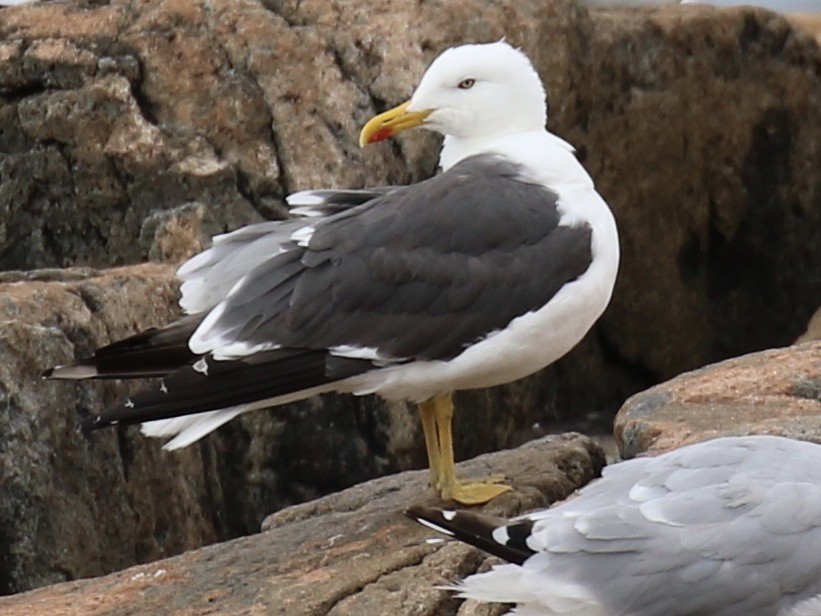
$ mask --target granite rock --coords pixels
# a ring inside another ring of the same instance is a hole
[[[91,614],[115,616],[139,613],[168,615],[261,613],[285,616],[355,616],[431,616],[499,614],[499,606],[477,610],[438,587],[476,571],[488,558],[479,551],[456,542],[442,541],[434,532],[404,517],[401,512],[412,503],[431,504],[437,500],[426,488],[427,471],[414,471],[375,480],[318,500],[283,510],[267,519],[263,533],[193,551],[162,561],[136,567],[101,578],[65,583],[0,599],[0,612],[6,616],[26,616],[36,613],[70,616]],[[543,507],[566,496],[599,474],[604,461],[600,450],[587,439],[573,434],[537,440],[520,448],[483,456],[459,467],[465,475],[503,472],[517,489],[484,506],[487,512],[501,516],[514,515],[529,509]]]
[[[754,434],[772,434],[821,443],[821,340],[752,354],[722,362],[682,375],[638,394],[627,400],[616,416],[615,433],[622,457],[629,458],[642,454],[656,454],[697,442],[718,437]]]
[[[42,381],[39,373],[50,364],[63,363],[77,352],[88,352],[96,343],[167,316],[176,291],[169,268],[149,265],[130,271],[112,270],[102,273],[69,270],[36,276],[19,275],[17,283],[9,273],[0,285],[0,519],[0,594],[45,584],[88,576],[169,555],[219,538],[219,484],[208,483],[207,457],[197,450],[182,452],[174,461],[175,473],[167,473],[158,444],[134,437],[133,430],[116,430],[105,438],[85,440],[78,430],[78,417],[113,403],[126,389],[109,384],[94,388]]]
[[[814,314],[807,325],[806,329],[802,335],[796,340],[796,343],[801,343],[813,340],[821,340],[821,307],[820,307]]]

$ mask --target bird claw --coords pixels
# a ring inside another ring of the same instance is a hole
[[[483,504],[504,493],[512,490],[511,486],[500,483],[504,478],[501,476],[494,476],[481,481],[469,482],[459,482],[447,488],[442,488],[441,493],[443,499],[450,499],[467,506]]]

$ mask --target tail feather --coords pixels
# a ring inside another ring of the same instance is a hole
[[[413,506],[405,512],[407,516],[433,529],[453,537],[509,562],[521,565],[535,552],[527,546],[526,541],[532,528],[533,522],[527,519],[514,521],[463,511],[451,511],[421,506]]]
[[[302,392],[310,392],[320,386],[346,378],[373,368],[373,364],[366,360],[338,358],[329,355],[326,351],[302,350],[275,350],[260,352],[241,359],[220,361],[205,357],[164,377],[158,385],[140,392],[120,405],[107,409],[100,415],[87,418],[81,427],[86,432],[116,424],[131,424],[148,422],[247,405]]]
[[[185,316],[164,328],[152,328],[96,350],[92,356],[78,361],[70,365],[54,367],[43,373],[44,378],[81,380],[86,379],[138,378],[162,376],[194,362],[198,356],[192,353],[188,346],[188,340],[203,319],[205,314]]]
[[[202,413],[186,417],[145,423],[142,427],[142,433],[152,437],[155,432],[165,432],[164,436],[175,436],[171,440],[164,444],[163,449],[168,450],[174,450],[184,448],[220,427],[246,410],[250,410],[248,406],[238,406],[230,408]],[[175,430],[171,431],[170,426],[154,429],[154,424],[162,424],[168,422],[175,422],[180,419],[190,419],[184,424],[175,426]]]

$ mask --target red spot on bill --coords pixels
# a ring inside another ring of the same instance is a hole
[[[395,131],[387,126],[376,131],[369,139],[368,143],[374,143],[388,139],[394,135]]]

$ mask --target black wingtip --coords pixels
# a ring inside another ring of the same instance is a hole
[[[532,521],[514,522],[466,511],[451,511],[422,506],[412,506],[405,511],[405,515],[427,527],[469,544],[509,562],[521,565],[535,552],[527,546],[526,540],[532,528]],[[506,529],[506,539],[497,540],[494,534],[494,530],[501,527]]]
[[[415,521],[419,521],[421,519],[431,522],[437,519],[441,515],[440,510],[430,507],[418,505],[413,505],[404,511],[405,516]]]
[[[99,377],[93,356],[70,364],[51,367],[42,373],[42,378],[48,379],[67,380],[84,380]]]
[[[81,427],[81,431],[84,436],[88,436],[91,432],[104,427],[108,424],[103,423],[102,419],[100,415],[91,415],[86,417],[82,420]]]
[[[458,539],[462,539],[452,526],[448,518],[453,519],[454,512],[444,510],[436,508],[418,505],[413,505],[404,511],[405,515],[416,522],[421,524],[438,532]]]

